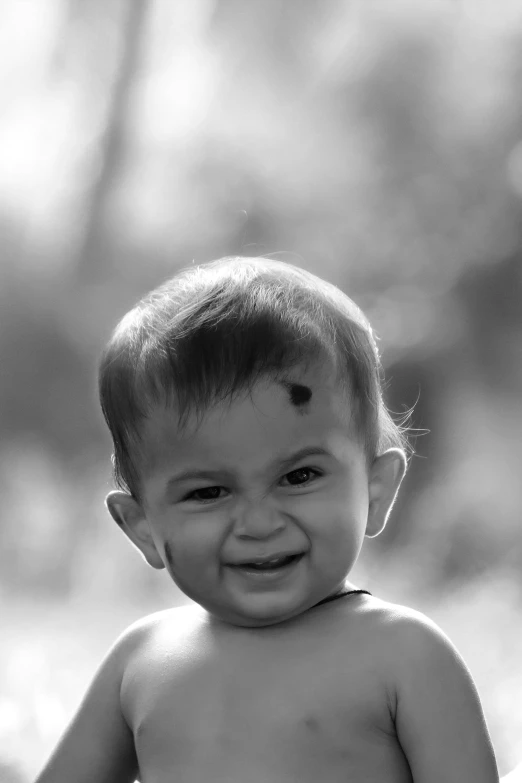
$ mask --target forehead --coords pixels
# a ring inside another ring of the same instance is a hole
[[[310,444],[328,446],[328,440],[342,434],[350,434],[352,411],[349,398],[330,375],[304,371],[291,373],[279,381],[261,381],[250,392],[214,405],[200,417],[189,415],[187,422],[180,428],[176,408],[159,407],[152,412],[143,429],[143,471],[145,475],[169,469],[181,462],[217,462],[231,466],[264,464],[272,457]]]

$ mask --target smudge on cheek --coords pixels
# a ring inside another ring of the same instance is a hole
[[[164,546],[165,558],[167,562],[169,571],[172,575],[176,569],[175,561],[172,549],[170,542],[167,541]]]
[[[304,726],[312,733],[317,733],[320,729],[320,725],[318,720],[312,716],[304,717]]]

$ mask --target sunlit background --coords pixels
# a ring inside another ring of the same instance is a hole
[[[137,298],[185,265],[229,254],[275,254],[338,283],[365,309],[381,339],[391,408],[399,414],[415,403],[413,426],[430,431],[415,440],[417,453],[387,531],[367,544],[353,580],[384,598],[408,604],[432,616],[458,645],[476,679],[503,775],[522,758],[522,457],[522,2],[514,0],[135,0],[3,0],[0,6],[0,630],[0,781],[10,783],[30,781],[50,753],[110,643],[134,618],[185,600],[163,573],[148,568],[109,519],[102,502],[110,485],[110,443],[96,403],[96,361],[110,330]]]

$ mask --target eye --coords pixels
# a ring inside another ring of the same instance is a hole
[[[320,471],[307,467],[301,467],[286,474],[283,479],[287,481],[289,486],[300,486],[310,484],[313,480],[321,475]]]
[[[222,497],[221,493],[224,491],[224,488],[219,486],[210,486],[208,487],[200,488],[192,491],[183,498],[185,501],[194,500],[202,502],[216,500]]]

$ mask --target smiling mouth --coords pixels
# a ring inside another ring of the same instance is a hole
[[[303,557],[305,553],[300,553],[298,554],[289,555],[273,558],[269,560],[246,562],[238,564],[232,564],[231,567],[238,569],[252,571],[276,571],[291,565],[295,563]]]

